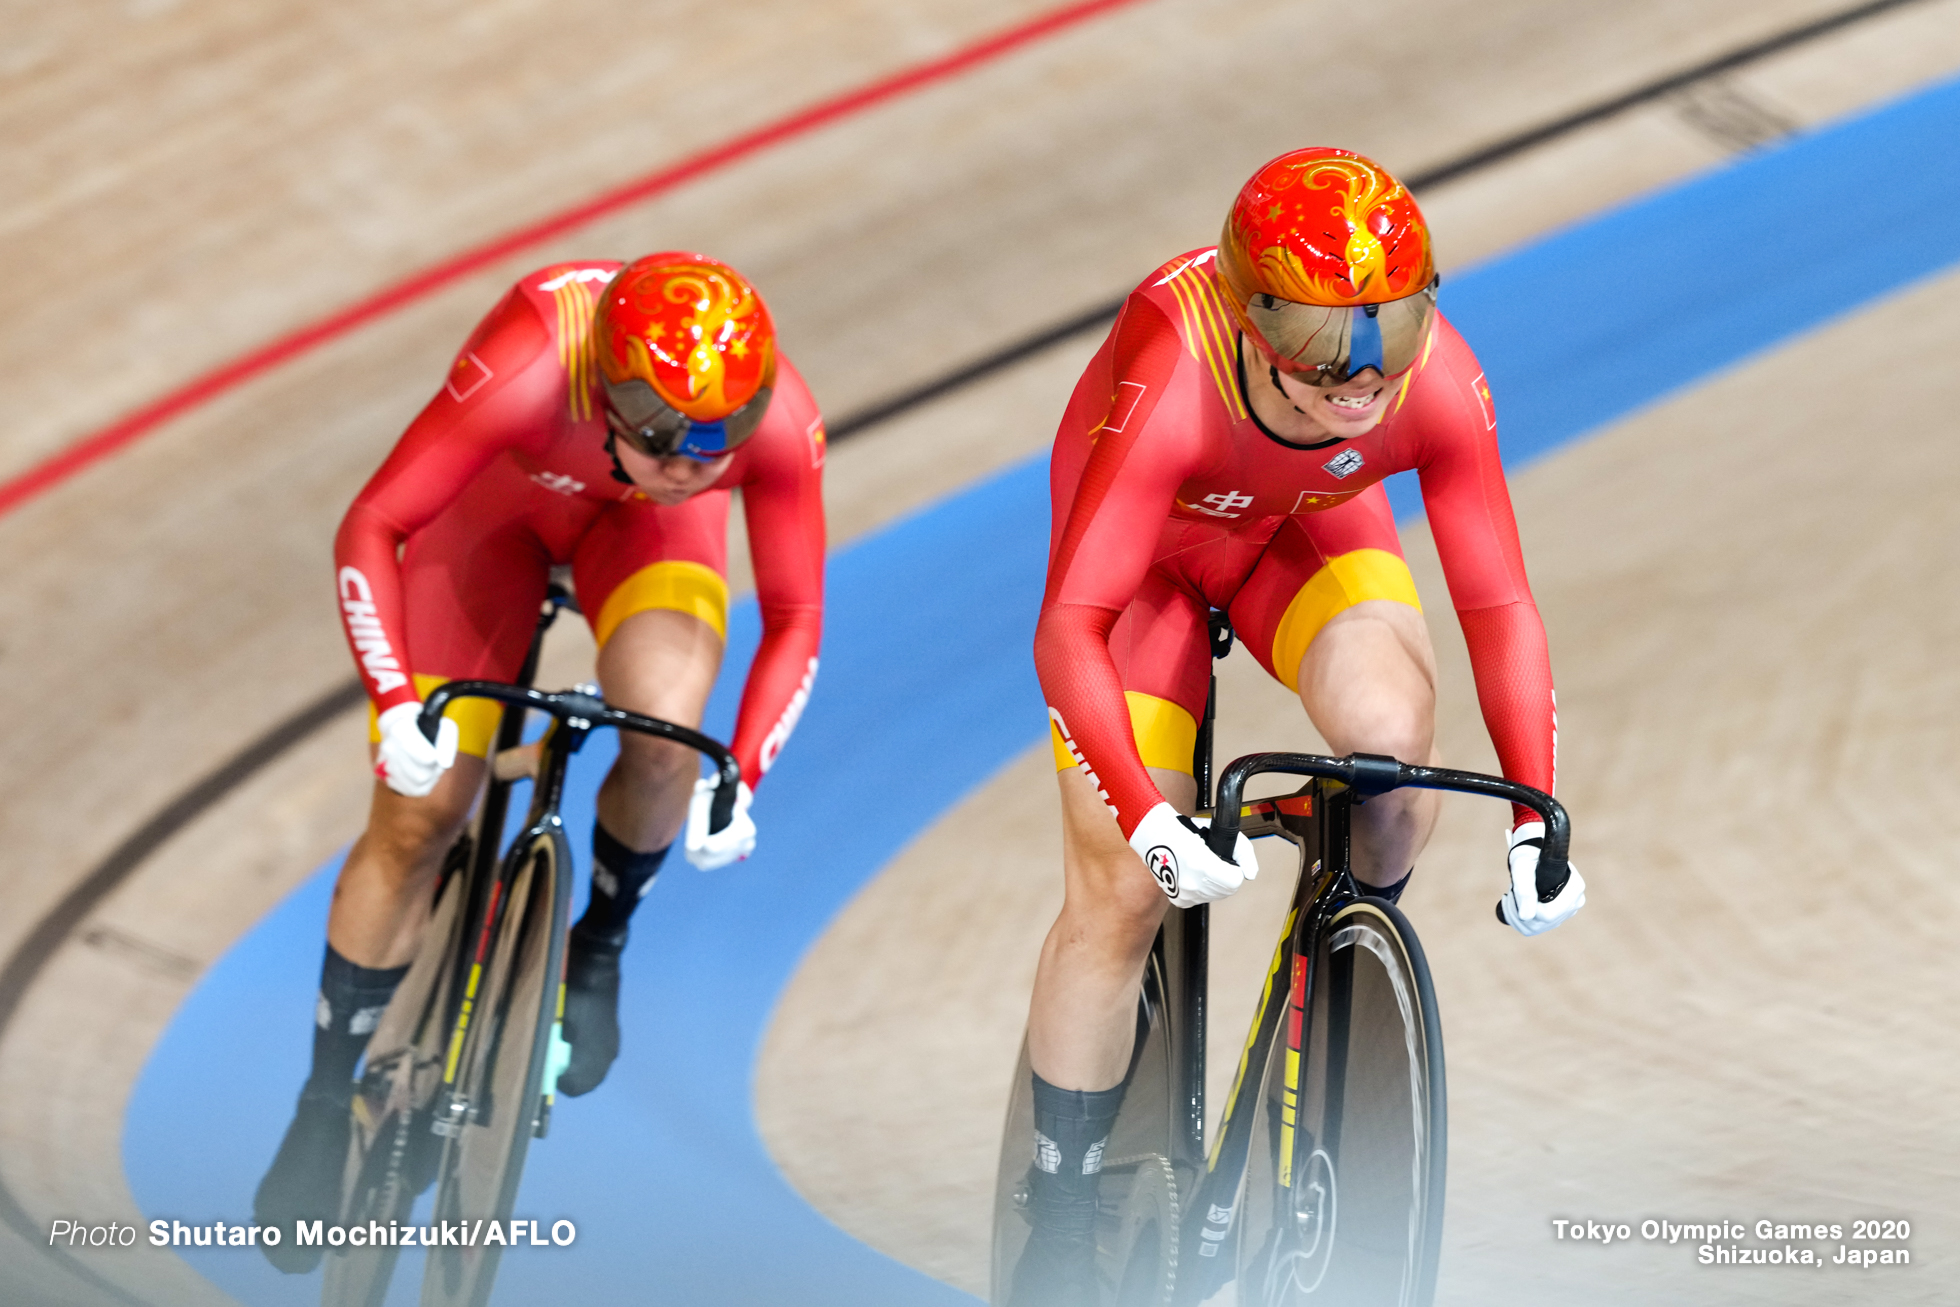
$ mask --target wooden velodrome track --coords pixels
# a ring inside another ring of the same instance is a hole
[[[508,257],[219,397],[0,518],[0,686],[11,731],[0,825],[0,1300],[206,1302],[216,1296],[175,1259],[143,1249],[62,1257],[40,1251],[51,1218],[135,1219],[117,1149],[126,1094],[156,1036],[201,970],[358,827],[366,791],[359,715],[331,698],[350,673],[326,593],[328,539],[344,504],[424,398],[467,327],[512,276],[550,258],[696,245],[737,263],[769,293],[787,344],[832,416],[853,414],[1108,301],[1165,255],[1212,239],[1232,190],[1257,161],[1309,139],[1354,146],[1414,175],[1842,10],[1821,0],[1623,7],[1412,0],[1353,13],[1245,0],[1159,0],[1122,7]],[[1953,571],[1955,279],[1947,277],[1637,417],[1524,473],[1514,488],[1561,686],[1563,777],[1594,899],[1581,926],[1527,946],[1488,922],[1499,870],[1489,816],[1452,806],[1410,899],[1443,986],[1455,1111],[1445,1301],[1851,1301],[1841,1281],[1710,1279],[1683,1253],[1554,1244],[1550,1218],[1911,1216],[1918,1268],[1859,1290],[1856,1301],[1934,1301],[1955,1278],[1951,850]],[[1,59],[4,478],[191,378],[425,267],[734,135],[1042,13],[1041,4],[861,5],[341,5],[287,13],[227,0],[22,9]],[[992,1149],[1035,951],[1057,895],[1051,780],[1033,753],[967,800],[852,904],[789,990],[757,1069],[758,1121],[790,1179],[839,1224],[903,1260],[980,1291]],[[1799,125],[1829,118],[1960,68],[1960,0],[1918,0],[1700,78],[1421,191],[1447,266],[1461,266]],[[840,443],[827,470],[833,539],[846,540],[1044,445],[1093,331]],[[1224,753],[1313,743],[1243,658],[1226,664]],[[1220,1021],[1239,1024],[1280,882],[1273,874],[1221,916]],[[1453,622],[1442,616],[1443,750],[1456,765],[1489,764]],[[314,703],[326,722],[268,760],[241,752]],[[243,759],[189,823],[165,820],[198,781]],[[1425,594],[1443,594],[1425,536],[1406,537]],[[585,652],[564,640],[546,679],[574,680]]]

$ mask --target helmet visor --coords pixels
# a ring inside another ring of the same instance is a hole
[[[716,422],[697,422],[669,405],[645,382],[635,377],[616,383],[604,378],[606,420],[613,433],[643,455],[659,458],[681,455],[706,463],[733,451],[753,435],[767,411],[772,392],[769,387],[761,387],[746,403]]]
[[[1437,282],[1433,282],[1421,292],[1385,303],[1346,307],[1334,307],[1287,301],[1262,293],[1252,295],[1245,311],[1247,319],[1272,354],[1274,364],[1283,371],[1304,375],[1316,385],[1338,385],[1372,367],[1385,378],[1396,376],[1415,364],[1426,338],[1436,302]]]

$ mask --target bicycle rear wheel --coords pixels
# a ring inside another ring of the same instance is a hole
[[[1428,970],[1419,942],[1399,910],[1381,900],[1361,899],[1340,909],[1322,926],[1308,954],[1295,958],[1287,1017],[1277,1024],[1253,1120],[1238,1246],[1238,1301],[1241,1307],[1301,1307],[1325,1303],[1370,1307],[1428,1307],[1434,1293],[1446,1176],[1446,1093],[1440,1025]]]
[[[489,1295],[503,1244],[485,1242],[487,1224],[510,1217],[529,1143],[542,1121],[546,1061],[559,1006],[566,918],[569,909],[570,863],[562,829],[555,824],[515,845],[509,857],[515,859],[490,950],[477,984],[454,1083],[466,1108],[443,1143],[438,1169],[434,1221],[463,1223],[468,1245],[432,1249],[426,1267],[421,1300],[430,1307],[481,1307]]]
[[[1171,1302],[1178,1268],[1180,1193],[1190,1180],[1175,1169],[1177,1114],[1172,1043],[1160,955],[1154,955],[1147,966],[1138,1009],[1138,1042],[1122,1108],[1105,1147],[1097,1228],[1098,1271],[1109,1300],[1119,1307],[1163,1307]],[[1034,1135],[1031,1071],[1025,1039],[1016,1069],[998,1165],[993,1233],[991,1303],[1007,1303],[1015,1268],[1031,1231],[1026,1209]]]
[[[465,835],[451,852],[449,868],[440,883],[425,941],[367,1044],[365,1070],[352,1102],[353,1126],[343,1190],[342,1225],[392,1222],[407,1219],[415,1197],[432,1180],[437,1149],[429,1128],[432,1102],[440,1086],[454,958],[464,945],[467,866],[471,842]],[[326,1258],[322,1287],[323,1307],[380,1307],[401,1249],[382,1244],[334,1249]]]

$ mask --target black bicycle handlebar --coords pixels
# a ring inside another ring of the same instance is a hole
[[[417,721],[424,736],[433,743],[437,737],[443,711],[451,701],[461,698],[482,698],[540,711],[570,723],[582,723],[584,727],[605,725],[669,739],[699,751],[715,763],[720,779],[710,807],[709,833],[718,833],[729,825],[737,797],[741,771],[732,754],[722,744],[701,733],[676,724],[611,707],[597,696],[580,691],[546,692],[496,681],[446,681],[427,696]]]
[[[1422,788],[1478,794],[1505,799],[1534,811],[1545,823],[1544,843],[1537,866],[1537,888],[1540,902],[1549,902],[1562,891],[1569,877],[1569,819],[1560,802],[1534,788],[1489,775],[1406,764],[1388,757],[1360,753],[1343,758],[1287,753],[1265,753],[1244,756],[1231,763],[1220,777],[1212,821],[1206,833],[1207,844],[1220,858],[1231,858],[1239,828],[1244,785],[1254,775],[1273,772],[1312,776],[1342,782],[1367,797],[1399,788]]]

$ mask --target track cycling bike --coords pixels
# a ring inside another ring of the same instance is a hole
[[[705,754],[721,776],[708,823],[718,832],[731,818],[740,769],[723,745],[689,728],[609,707],[590,686],[551,694],[531,688],[545,635],[560,609],[575,607],[568,592],[551,586],[517,683],[449,681],[427,695],[419,724],[433,742],[445,706],[470,697],[505,704],[487,785],[474,819],[445,857],[422,946],[373,1033],[352,1104],[353,1126],[340,1210],[342,1226],[407,1227],[416,1196],[434,1183],[432,1226],[440,1241],[428,1250],[421,1294],[423,1307],[483,1307],[493,1284],[503,1243],[486,1241],[485,1226],[511,1217],[528,1145],[548,1132],[558,1075],[570,1061],[562,1034],[564,967],[574,865],[559,810],[569,762],[595,727],[609,726],[670,739]],[[380,1307],[404,1242],[392,1238],[330,1250],[322,1286],[325,1307]],[[499,857],[513,784],[527,776],[533,780],[530,808],[521,830]],[[539,743],[522,744],[527,709],[552,721]]]
[[[1408,786],[1498,797],[1531,809],[1547,824],[1537,879],[1541,901],[1555,898],[1568,876],[1569,819],[1550,795],[1493,776],[1404,764],[1387,757],[1260,753],[1239,758],[1224,769],[1212,803],[1211,753],[1217,691],[1215,674],[1193,757],[1201,815],[1211,818],[1206,840],[1221,857],[1230,857],[1236,834],[1284,839],[1298,849],[1299,875],[1211,1148],[1206,1150],[1207,907],[1170,910],[1147,958],[1138,1001],[1137,1036],[1121,1112],[1105,1145],[1096,1238],[1103,1301],[1121,1307],[1190,1307],[1210,1303],[1255,1307],[1427,1307],[1433,1298],[1441,1239],[1447,1152],[1446,1082],[1440,1020],[1425,954],[1404,913],[1354,881],[1349,863],[1351,810],[1371,797]],[[1025,1207],[1034,1117],[1025,1040],[1007,1116],[997,1177],[992,1260],[993,1302],[1003,1303],[1029,1230]],[[1294,792],[1247,800],[1247,782],[1266,774],[1307,778]],[[1222,614],[1212,614],[1213,657],[1228,653],[1233,635]]]

